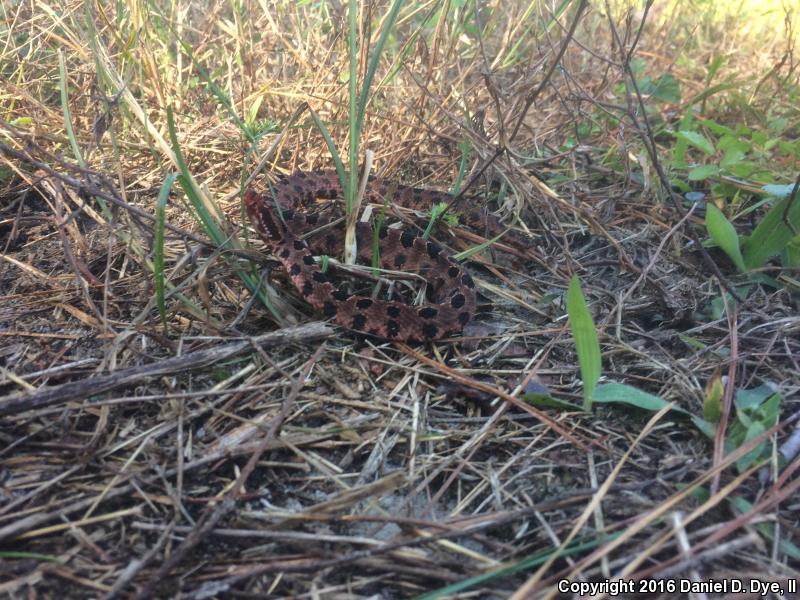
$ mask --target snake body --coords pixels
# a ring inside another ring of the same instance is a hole
[[[434,241],[425,240],[412,231],[383,227],[379,231],[380,268],[418,274],[427,281],[430,302],[420,305],[351,294],[341,287],[336,286],[314,257],[321,255],[338,256],[343,252],[344,224],[323,228],[330,219],[310,210],[316,198],[333,199],[342,196],[342,189],[335,170],[315,172],[298,172],[282,178],[273,185],[274,198],[249,189],[245,192],[244,202],[247,213],[256,230],[286,270],[292,282],[304,299],[316,309],[346,328],[387,339],[403,341],[437,340],[459,332],[475,315],[476,293],[473,278]],[[450,194],[400,185],[378,178],[369,178],[364,199],[381,205],[388,193],[391,203],[424,210],[439,202],[450,202],[453,198]],[[501,229],[499,222],[485,211],[465,206],[461,199],[454,207],[467,224],[489,230],[492,234]],[[374,231],[369,223],[358,223],[356,229],[358,249],[357,261],[363,264],[370,264]],[[302,236],[313,230],[322,230],[306,239]]]

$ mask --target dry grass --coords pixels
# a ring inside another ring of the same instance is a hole
[[[410,3],[402,9],[371,91],[360,147],[374,151],[378,175],[446,190],[463,174],[478,203],[499,197],[499,211],[536,241],[525,261],[498,248],[471,258],[482,296],[478,320],[460,339],[421,348],[371,341],[315,320],[279,272],[263,278],[264,248],[245,233],[239,191],[268,148],[267,173],[331,167],[330,153],[306,110],[286,129],[290,116],[306,103],[324,120],[344,155],[348,136],[346,4],[286,2],[143,3],[127,0],[116,3],[4,3],[0,31],[0,245],[0,591],[4,597],[231,597],[406,598],[453,585],[448,597],[552,597],[557,581],[753,578],[783,582],[798,575],[797,458],[788,448],[800,387],[800,317],[790,286],[758,288],[716,316],[707,311],[726,285],[739,285],[724,254],[701,254],[691,236],[703,235],[702,217],[670,204],[631,116],[636,97],[619,93],[626,74],[618,41],[647,60],[647,73],[672,72],[688,97],[705,89],[704,68],[716,53],[729,56],[721,75],[738,84],[703,104],[720,121],[754,123],[783,109],[798,130],[795,55],[781,13],[768,44],[753,38],[757,27],[727,27],[718,15],[694,19],[687,3],[656,6],[637,39],[644,12],[618,6],[608,19],[597,6],[588,7],[570,36],[578,2],[555,17],[545,3],[487,2],[473,15],[471,2]],[[532,407],[518,398],[539,386],[577,407],[581,393],[577,359],[565,316],[564,293],[571,273],[579,274],[603,344],[603,376],[647,391],[702,417],[705,384],[727,374],[726,402],[735,391],[770,383],[782,392],[781,421],[748,446],[724,450],[681,413],[596,404],[593,411]],[[167,106],[174,111],[177,142],[193,180],[172,187],[161,271],[156,260],[155,209],[160,186],[179,165],[168,127]],[[387,6],[363,5],[362,40],[378,38]],[[772,448],[772,459],[739,472],[732,464],[760,441]],[[646,100],[656,123],[678,119],[687,106]],[[483,240],[474,231],[436,235],[457,252]],[[166,329],[159,316],[155,281],[161,272],[167,282]],[[252,302],[247,279],[267,285],[268,295]],[[74,135],[65,129],[64,92]],[[665,156],[672,138],[655,139]],[[778,465],[781,443],[791,462]],[[186,202],[189,187],[200,204]]]

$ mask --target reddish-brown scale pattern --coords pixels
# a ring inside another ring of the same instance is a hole
[[[446,254],[436,242],[424,240],[413,232],[384,227],[380,233],[380,268],[416,273],[425,279],[433,291],[433,303],[416,306],[397,301],[379,300],[347,293],[334,285],[312,257],[322,254],[337,256],[343,252],[343,224],[327,229],[306,241],[301,236],[328,223],[327,217],[309,212],[309,207],[317,198],[334,199],[342,194],[336,171],[299,172],[278,181],[273,186],[275,200],[250,189],[245,192],[244,203],[251,222],[286,270],[296,288],[309,304],[344,327],[389,339],[408,341],[436,340],[459,332],[474,317],[476,297],[474,282],[463,267]],[[393,189],[392,203],[426,211],[435,203],[453,199],[449,194],[392,184],[382,179],[370,178],[366,188],[366,200],[381,204],[386,193]],[[501,230],[500,224],[490,215],[475,209],[462,212],[467,223],[495,235]],[[373,229],[369,224],[359,223],[357,227],[358,261],[370,265]],[[276,200],[281,206],[282,221],[275,206]]]

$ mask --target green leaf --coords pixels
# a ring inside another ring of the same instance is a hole
[[[718,54],[712,58],[707,74],[706,79],[706,83],[709,84],[713,79],[718,71],[725,61],[725,56]]]
[[[734,136],[735,140],[736,133],[734,130],[726,126],[717,123],[717,122],[710,119],[698,119],[698,122],[708,129],[713,133],[719,136]],[[681,127],[682,130],[687,128]]]
[[[693,131],[679,131],[674,135],[679,139],[684,141],[710,156],[715,152],[713,144],[701,133]]]
[[[264,96],[259,94],[255,99],[253,103],[248,110],[245,122],[246,125],[252,128],[252,126],[256,123],[257,119],[258,112],[262,103]]]
[[[681,99],[680,85],[677,79],[670,74],[666,74],[654,79],[648,76],[643,77],[642,79],[637,81],[640,93],[650,95],[655,99],[664,102],[679,103]]]
[[[642,57],[636,56],[630,62],[630,66],[632,71],[637,75],[643,73],[647,65],[647,61]]]
[[[736,462],[736,466],[739,472],[743,472],[756,460],[763,454],[767,444],[765,442],[758,445],[752,450],[742,457]],[[759,421],[754,421],[748,427],[744,438],[740,444],[743,445],[752,439],[756,437],[765,431],[765,427],[763,423]]]
[[[738,236],[733,226],[719,209],[713,204],[709,203],[706,208],[706,226],[710,236],[720,247],[733,262],[740,271],[744,272],[746,269],[739,246]]]
[[[690,170],[687,177],[691,181],[696,181],[703,180],[709,177],[717,175],[719,171],[717,165],[703,165],[694,168]]]
[[[717,144],[717,149],[727,152],[736,150],[744,153],[749,152],[752,148],[752,144],[738,136],[735,132],[728,130],[723,134],[722,134]]]
[[[75,135],[71,120],[68,99],[66,66],[63,52],[60,48],[58,52],[59,64],[59,81],[62,109],[66,133],[72,149],[78,163],[82,167],[87,167],[83,157]]]
[[[707,315],[712,320],[717,320],[723,317],[725,313],[725,303],[729,306],[734,302],[733,296],[728,291],[724,295],[725,301],[722,296],[717,296],[713,298],[706,308]],[[751,287],[750,286],[741,286],[734,288],[737,295],[741,298],[747,298]],[[723,349],[718,350],[722,351]]]
[[[714,440],[716,427],[714,425],[706,421],[700,417],[695,416],[691,416],[691,420],[695,425],[698,430],[709,438]]]
[[[59,557],[45,554],[21,551],[0,551],[0,558],[11,560],[37,560],[47,562],[57,562],[61,560]]]
[[[570,281],[567,296],[567,309],[569,321],[575,343],[583,381],[584,403],[584,411],[590,411],[594,392],[601,373],[601,359],[600,348],[594,322],[585,300],[578,277],[574,274]]]
[[[612,403],[622,403],[653,412],[657,412],[670,404],[670,403],[656,396],[629,385],[618,383],[608,383],[597,386],[593,398],[595,402]],[[673,405],[671,409],[689,415],[686,410]]]
[[[759,409],[759,416],[766,427],[771,427],[778,422],[780,415],[780,403],[782,399],[782,394],[776,393],[767,399]]]
[[[453,258],[458,261],[466,260],[472,256],[479,253],[488,248],[501,239],[508,231],[508,228],[492,238],[488,239],[483,242],[461,252],[454,254]]]
[[[703,408],[703,416],[706,421],[713,423],[719,422],[723,409],[724,388],[719,371],[716,371],[712,376],[707,383],[704,391]]]
[[[735,170],[737,165],[745,158],[745,154],[739,150],[728,150],[725,154],[720,162],[720,167],[724,169]]]
[[[761,220],[753,232],[743,245],[742,249],[746,266],[751,269],[761,267],[766,261],[780,253],[793,238],[793,233],[786,225],[783,218],[789,198],[784,198],[773,206]],[[800,200],[795,200],[792,204],[787,215],[787,219],[796,229],[800,229]]]
[[[735,396],[735,404],[738,410],[742,410],[755,409],[776,393],[772,386],[767,384],[763,384],[749,390],[741,389],[737,390]]]
[[[440,202],[433,205],[430,210],[430,218],[425,230],[422,235],[422,238],[427,240],[429,237],[433,227],[439,217],[445,210],[448,206],[448,202]]]
[[[33,118],[25,116],[23,117],[18,117],[11,120],[9,124],[15,127],[22,128],[29,127],[33,122]]]
[[[343,162],[330,133],[326,125],[315,111],[309,107],[308,109],[313,121],[323,137],[334,162],[338,177],[343,186],[347,181]]]
[[[652,88],[650,92],[655,99],[665,102],[676,103],[680,103],[681,97],[680,84],[676,78],[670,74],[665,74],[653,81]]]
[[[707,344],[706,344],[697,338],[684,334],[678,334],[678,338],[682,341],[693,350],[704,350],[707,348]]]
[[[787,127],[789,123],[787,117],[777,117],[768,121],[767,125],[768,129],[775,132],[779,134],[783,132]]]
[[[740,161],[728,164],[727,169],[733,176],[741,178],[746,178],[750,176],[755,172],[759,170],[759,166],[754,162],[740,160]]]
[[[750,151],[751,145],[746,141],[731,135],[724,135],[717,144],[718,149],[724,152],[724,155],[720,162],[720,167],[724,169],[731,169],[744,160],[746,153]]]

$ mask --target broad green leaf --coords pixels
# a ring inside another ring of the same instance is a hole
[[[753,162],[741,160],[741,161],[731,163],[727,166],[727,170],[733,175],[740,178],[747,178],[760,169],[759,165]]]
[[[742,457],[736,462],[736,466],[739,472],[743,472],[756,460],[762,455],[766,447],[766,443],[761,443],[752,450]],[[740,445],[742,445],[764,432],[766,428],[762,422],[758,421],[753,421],[747,429],[746,434]]]
[[[757,268],[763,266],[766,261],[781,252],[793,238],[792,232],[783,220],[784,213],[789,199],[785,197],[773,206],[761,220],[742,248],[745,264],[749,268]],[[800,229],[800,201],[794,201],[790,207],[787,219],[796,229]]]
[[[734,149],[727,151],[720,162],[720,166],[722,169],[726,169],[730,170],[733,169],[744,159],[745,155],[742,151]]]
[[[734,136],[736,135],[734,130],[726,126],[720,124],[710,119],[698,119],[698,123],[702,124],[703,126],[707,128],[713,133],[720,136]]]
[[[648,89],[641,91],[647,94],[652,94],[653,98],[666,102],[671,102],[675,104],[681,101],[681,86],[677,79],[669,73],[665,74],[651,81]]]
[[[758,130],[753,132],[751,139],[754,144],[760,146],[764,146],[768,139],[767,133],[760,130]]]
[[[719,141],[717,145],[718,149],[724,152],[724,155],[720,162],[720,167],[724,169],[730,169],[734,167],[739,163],[743,161],[746,155],[751,149],[751,144],[744,140],[733,135],[724,135]]]
[[[717,147],[719,150],[727,152],[736,150],[745,153],[751,150],[752,146],[750,142],[741,138],[733,132],[729,130],[729,132],[722,135],[717,143]]]
[[[715,320],[722,318],[725,313],[725,303],[727,303],[729,307],[734,301],[733,297],[729,292],[725,292],[725,302],[722,296],[715,296],[707,306],[707,312],[710,319]],[[750,287],[749,285],[747,286],[740,286],[735,288],[736,294],[741,298],[745,298],[749,295]],[[722,352],[726,348],[722,347],[716,352]]]
[[[715,165],[701,165],[690,170],[687,177],[691,181],[696,181],[703,180],[709,177],[716,176],[718,173],[719,168]]]
[[[727,255],[742,273],[746,270],[745,264],[739,246],[738,236],[734,227],[719,209],[714,205],[709,203],[706,208],[706,226],[710,236]]]
[[[735,396],[735,403],[738,410],[745,410],[755,408],[759,406],[776,393],[772,386],[767,384],[763,384],[758,387],[746,390],[742,389],[737,390]]]
[[[785,117],[777,117],[768,121],[767,125],[768,129],[780,134],[786,129],[789,123],[788,119]]]
[[[759,409],[759,415],[766,427],[771,427],[778,422],[780,415],[780,404],[783,397],[778,393],[777,393],[770,397],[769,397]]]
[[[714,439],[716,429],[714,425],[697,416],[692,416],[690,417],[696,428],[710,439]]]
[[[700,150],[709,156],[714,154],[714,146],[703,134],[693,131],[679,131],[675,134],[678,139],[684,140],[684,141]]]
[[[601,354],[594,322],[586,302],[577,276],[573,275],[570,281],[567,296],[567,309],[570,325],[575,343],[583,382],[584,402],[584,410],[590,411],[594,392],[601,373]]]

